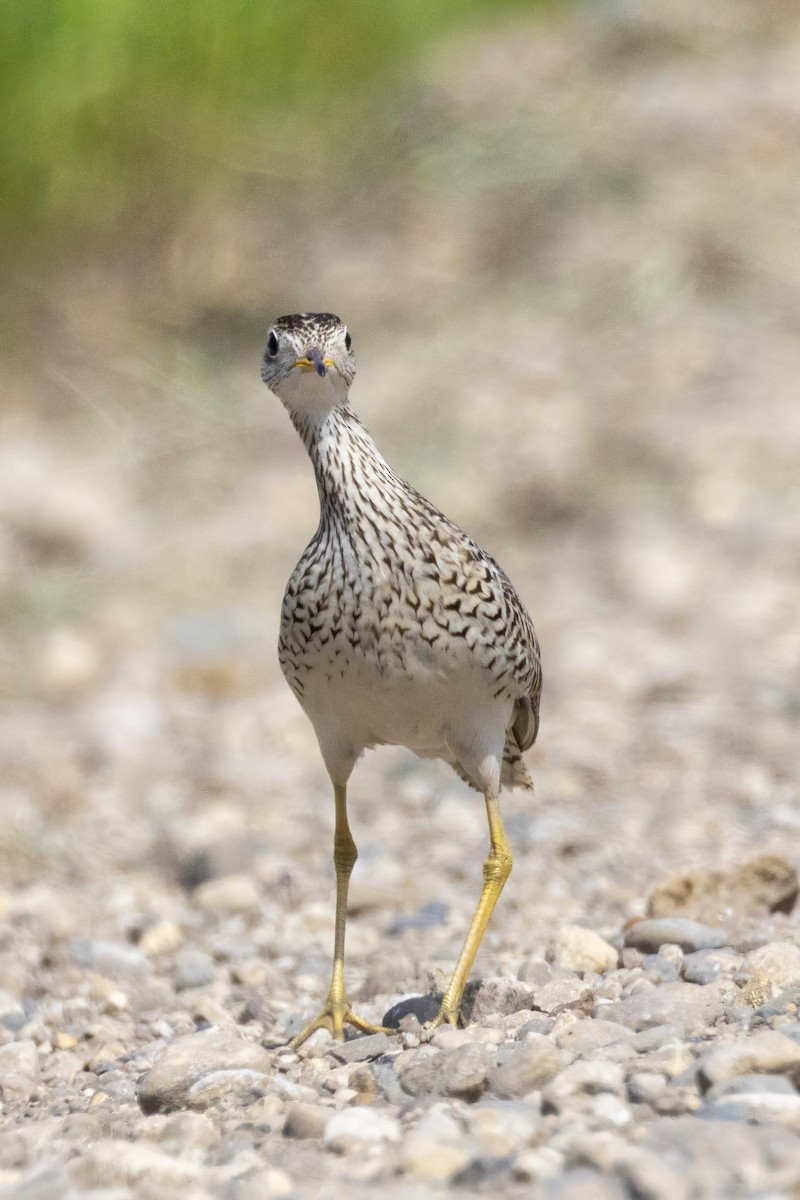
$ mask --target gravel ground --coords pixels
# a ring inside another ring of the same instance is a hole
[[[415,219],[430,241],[409,249],[402,221],[364,235],[369,247],[335,275],[360,358],[353,401],[391,462],[500,558],[528,603],[542,641],[545,676],[540,742],[529,757],[537,792],[502,797],[515,864],[472,974],[463,1027],[425,1034],[423,997],[444,987],[477,896],[487,837],[482,802],[443,767],[388,750],[365,757],[352,781],[352,825],[360,853],[350,896],[348,988],[359,1013],[379,1022],[394,1006],[398,1032],[333,1044],[320,1032],[296,1054],[283,1048],[326,991],[333,929],[332,801],[310,728],[279,676],[274,653],[281,588],[316,521],[313,479],[293,430],[258,382],[258,348],[215,365],[191,341],[153,332],[132,363],[100,324],[87,324],[36,396],[22,386],[0,413],[0,583],[4,589],[0,927],[0,1197],[122,1200],[350,1196],[531,1195],[540,1200],[797,1196],[800,1191],[800,925],[796,916],[800,689],[800,443],[796,138],[799,115],[797,18],[789,7],[733,3],[720,25],[674,1],[651,13],[647,4],[606,5],[492,38],[454,42],[428,70],[441,125],[487,139],[486,101],[534,181],[536,228],[514,226],[514,178],[491,198],[497,222],[487,231],[486,190],[459,190],[456,221],[445,192],[420,197]],[[457,320],[436,290],[447,273],[464,285]],[[59,411],[65,391],[81,396],[78,416]],[[391,277],[395,292],[371,296],[370,280]],[[54,289],[52,306],[74,304],[78,294]],[[431,298],[421,323],[415,304],[421,289]]]

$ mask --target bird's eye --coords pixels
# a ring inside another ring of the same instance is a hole
[[[348,351],[351,349],[352,341],[351,334],[346,330],[344,339],[346,348]]]
[[[268,338],[267,347],[267,352],[269,356],[274,358],[277,355],[279,347],[277,337],[274,331],[271,331]]]

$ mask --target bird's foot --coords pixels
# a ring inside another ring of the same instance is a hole
[[[344,1041],[344,1025],[350,1025],[362,1033],[369,1034],[385,1033],[389,1035],[397,1034],[397,1030],[370,1023],[355,1014],[347,1001],[341,1002],[332,1001],[330,997],[325,1007],[288,1043],[289,1050],[295,1050],[319,1029],[326,1029],[336,1041]]]
[[[443,1025],[448,1024],[454,1027],[458,1027],[460,1016],[460,1011],[459,1007],[446,1009],[442,1006],[434,1018],[428,1022],[423,1026],[423,1041],[429,1041],[437,1029]]]

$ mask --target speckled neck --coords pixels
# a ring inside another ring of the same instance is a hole
[[[305,445],[314,467],[320,501],[322,522],[334,517],[352,521],[357,513],[383,511],[392,497],[408,489],[408,485],[390,468],[378,450],[371,436],[346,402],[318,417],[303,413],[290,412],[292,420]]]

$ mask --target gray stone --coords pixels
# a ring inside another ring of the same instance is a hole
[[[166,1116],[158,1138],[159,1144],[178,1153],[185,1152],[187,1148],[208,1148],[218,1143],[220,1139],[220,1130],[218,1124],[204,1113],[193,1111],[181,1111]]]
[[[586,1121],[592,1125],[617,1128],[629,1125],[633,1120],[632,1110],[622,1098],[609,1092],[600,1092],[595,1094],[587,1093],[578,1094],[573,1101],[577,1110]],[[572,1103],[567,1103],[564,1110],[568,1120],[573,1112]]]
[[[489,1073],[493,1068],[493,1053],[490,1047],[482,1045],[473,1045],[460,1050],[455,1050],[445,1054],[441,1073],[442,1077],[441,1090],[442,1094],[472,1102],[480,1097],[486,1089]]]
[[[759,1016],[765,1020],[770,1020],[775,1017],[791,1017],[792,1021],[786,1023],[786,1025],[796,1023],[800,1009],[800,987],[796,984],[782,991],[778,995],[774,995],[775,987],[771,985],[766,985],[772,994],[769,999],[757,1006]],[[749,983],[740,995],[744,994],[751,986]],[[786,1027],[782,1024],[782,1031],[786,1032]]]
[[[274,1166],[258,1167],[237,1178],[234,1191],[228,1193],[234,1200],[288,1200],[298,1194],[291,1178],[287,1172]]]
[[[496,1044],[511,1037],[517,1037],[521,1029],[530,1024],[533,1018],[530,1010],[523,1010],[504,1016],[499,1016],[494,1019],[491,1025],[481,1025],[479,1032],[482,1039],[494,1040]],[[544,1023],[547,1029],[552,1027],[554,1021],[550,1018],[544,1018]],[[541,1031],[541,1027],[537,1026],[534,1031]],[[540,1022],[544,1014],[538,1014]]]
[[[646,1054],[654,1051],[669,1043],[683,1040],[683,1030],[681,1026],[672,1024],[660,1024],[642,1030],[633,1034],[627,1044],[638,1054]]]
[[[313,1103],[318,1097],[317,1089],[299,1083],[282,1075],[278,1074],[271,1077],[269,1090],[271,1095],[282,1101],[288,1101],[300,1103]]]
[[[597,1046],[588,1052],[591,1057],[601,1060],[625,1064],[630,1062],[637,1056],[631,1045],[631,1038],[628,1037]]]
[[[7,1187],[0,1184],[0,1200],[63,1200],[83,1200],[83,1193],[79,1196],[70,1185],[70,1180],[65,1172],[57,1168],[46,1168],[37,1171],[26,1179],[13,1182]],[[130,1193],[126,1191],[122,1193],[105,1189],[97,1200],[128,1200]]]
[[[441,1070],[445,1053],[453,1053],[436,1050],[429,1044],[405,1052],[395,1058],[394,1063],[401,1086],[407,1095],[435,1095],[439,1093]]]
[[[119,976],[137,976],[150,970],[150,965],[146,957],[138,947],[125,943],[102,939],[93,939],[77,937],[70,940],[70,951],[73,961],[78,965],[115,978]]]
[[[602,1014],[604,1019],[622,1024],[635,1031],[639,1031],[662,1025],[679,1025],[682,1036],[700,1033],[723,1016],[725,1009],[725,999],[714,985],[704,987],[679,981],[656,987],[644,988],[615,1003],[603,1005]]]
[[[237,1036],[232,1031],[213,1029],[183,1036],[170,1043],[140,1084],[138,1090],[138,1102],[144,1113],[167,1112],[189,1106],[189,1092],[200,1079],[217,1071],[245,1070],[267,1075],[271,1073],[273,1064],[272,1056],[260,1046]]]
[[[518,980],[502,977],[495,977],[477,981],[467,986],[462,1005],[462,1012],[466,1020],[478,1022],[492,1016],[512,1014],[522,1010],[530,1010],[533,1006],[534,991],[531,986]]]
[[[719,1119],[731,1121],[745,1121],[758,1124],[767,1123],[776,1123],[796,1129],[800,1129],[800,1096],[795,1092],[791,1094],[780,1094],[772,1092],[748,1092],[730,1093],[713,1102],[708,1102],[696,1111],[696,1116],[706,1119]]]
[[[3,1178],[1,1173],[28,1166],[31,1158],[31,1150],[28,1139],[22,1131],[13,1128],[0,1132],[0,1178]]]
[[[399,1141],[401,1130],[400,1123],[394,1116],[367,1106],[358,1106],[340,1111],[332,1115],[326,1123],[324,1131],[324,1142],[331,1149],[339,1153],[346,1154],[361,1152],[368,1145]]]
[[[433,1030],[428,1040],[430,1045],[437,1049],[443,1050],[462,1049],[477,1042],[477,1034],[483,1033],[482,1029],[472,1026],[468,1028],[459,1028],[449,1024],[445,1024]]]
[[[680,965],[663,954],[648,954],[644,957],[642,968],[645,978],[651,982],[657,983],[672,982],[678,979],[680,974]]]
[[[378,1093],[389,1104],[399,1106],[406,1105],[409,1096],[403,1091],[394,1059],[385,1058],[370,1063],[369,1069],[373,1077]]]
[[[24,1011],[20,1009],[15,1011],[10,1012],[0,1015],[0,1026],[12,1033],[17,1033],[24,1028],[28,1021],[28,1019]]]
[[[628,928],[625,933],[625,945],[644,952],[655,952],[666,943],[677,945],[686,953],[707,949],[714,949],[725,945],[726,937],[723,931],[686,918],[676,917],[663,917],[642,920],[637,922]]]
[[[401,1085],[406,1093],[416,1096],[429,1095],[448,1095],[468,1100],[477,1099],[486,1089],[488,1076],[493,1067],[493,1052],[489,1046],[474,1044],[451,1050],[431,1052],[429,1046],[415,1054],[412,1060],[398,1065],[398,1072]]]
[[[548,983],[534,989],[534,1008],[550,1014],[566,1009],[586,1007],[590,1005],[592,1000],[592,988],[575,975],[552,978]]]
[[[63,1120],[57,1135],[74,1141],[86,1143],[98,1141],[112,1136],[113,1130],[112,1113],[107,1110],[111,1107],[104,1104],[90,1109],[85,1112],[72,1113]]]
[[[673,1081],[662,1090],[653,1095],[649,1105],[659,1116],[676,1118],[695,1113],[701,1105],[700,1097],[696,1086],[688,1084],[679,1084]]]
[[[40,1056],[38,1047],[34,1041],[27,1039],[8,1043],[0,1047],[0,1077],[12,1074],[17,1074],[33,1080],[37,1079],[40,1073]]]
[[[398,1038],[394,1038],[384,1033],[377,1033],[338,1043],[332,1042],[328,1048],[328,1053],[342,1063],[352,1064],[369,1060],[380,1057],[388,1052],[399,1049],[400,1045]]]
[[[563,1170],[564,1162],[564,1153],[547,1144],[537,1148],[524,1151],[515,1158],[512,1169],[513,1177],[516,1181],[527,1183],[538,1183],[555,1177]],[[541,1192],[537,1189],[532,1195],[539,1199]]]
[[[4,1109],[10,1109],[17,1105],[21,1105],[37,1097],[39,1086],[39,1081],[15,1071],[8,1070],[0,1072],[0,1099]]]
[[[604,1020],[600,1018],[584,1018],[568,1026],[555,1035],[556,1044],[562,1049],[576,1055],[584,1056],[599,1048],[623,1041],[629,1041],[634,1035],[626,1028],[618,1023]]]
[[[574,1167],[541,1184],[536,1193],[536,1200],[627,1200],[628,1194],[621,1181],[616,1177],[603,1174],[586,1167]]]
[[[175,968],[174,985],[177,991],[181,991],[199,987],[204,987],[211,983],[214,977],[214,962],[209,954],[199,949],[188,947],[178,952],[175,961]]]
[[[790,984],[800,980],[800,947],[792,943],[783,941],[774,941],[761,946],[747,954],[743,961],[737,978],[743,981],[756,980],[768,983],[779,989],[785,988]]]
[[[265,1073],[247,1068],[218,1069],[205,1075],[189,1088],[186,1103],[191,1109],[202,1112],[211,1107],[219,1108],[225,1110],[232,1108],[240,1109],[254,1102],[265,1095],[269,1087],[270,1079]]]
[[[697,1064],[697,1074],[701,1087],[705,1090],[732,1076],[760,1074],[785,1074],[796,1084],[800,1081],[800,1046],[793,1040],[774,1030],[763,1030],[729,1043],[716,1046],[704,1055]]]
[[[590,972],[602,975],[615,969],[618,963],[618,954],[616,949],[596,933],[579,925],[567,925],[560,928],[551,940],[546,950],[546,959],[557,967],[575,972],[581,975]]]
[[[511,1159],[507,1156],[499,1157],[477,1154],[470,1162],[452,1177],[451,1182],[454,1190],[458,1193],[466,1190],[483,1189],[490,1185],[493,1189],[499,1189],[503,1184],[503,1177],[508,1177],[511,1166]]]
[[[654,1100],[663,1090],[666,1086],[667,1081],[664,1075],[651,1072],[636,1072],[630,1076],[627,1082],[628,1096],[631,1102],[637,1103],[652,1104]]]
[[[19,1000],[5,989],[0,988],[0,1023],[5,1023],[5,1019],[9,1017],[20,1017],[25,1020],[25,1012]]]
[[[398,1148],[397,1167],[401,1172],[414,1179],[426,1182],[443,1182],[451,1179],[479,1155],[477,1147],[451,1115],[439,1106],[434,1104],[417,1126],[403,1137]]]
[[[697,951],[686,956],[683,963],[682,974],[685,981],[703,985],[708,984],[721,977],[734,977],[742,963],[742,955],[727,947],[717,949]]]
[[[549,963],[542,959],[529,959],[524,962],[517,973],[519,980],[535,987],[540,987],[550,981],[553,976],[553,971]]]
[[[767,1093],[783,1095],[797,1095],[796,1090],[788,1078],[782,1075],[760,1074],[749,1074],[729,1077],[721,1080],[709,1089],[705,1097],[706,1101],[712,1102],[734,1093],[753,1093],[762,1094]]]
[[[578,1060],[565,1068],[544,1087],[542,1094],[543,1111],[561,1113],[574,1102],[575,1098],[580,1096],[607,1093],[620,1097],[623,1092],[623,1072],[620,1064],[599,1060]]]
[[[522,1040],[530,1033],[535,1033],[544,1035],[549,1034],[555,1024],[555,1019],[543,1014],[536,1014],[523,1023],[517,1032],[517,1040]]]
[[[148,1197],[181,1191],[200,1183],[201,1166],[188,1157],[176,1157],[143,1141],[130,1143],[116,1139],[107,1139],[87,1147],[81,1156],[73,1160],[69,1169],[73,1182],[86,1189],[117,1187],[135,1188],[137,1194]]]
[[[490,1071],[488,1080],[489,1088],[494,1095],[506,1099],[519,1098],[543,1086],[556,1076],[566,1064],[565,1054],[548,1038],[539,1034],[532,1033],[516,1045],[505,1061]]]
[[[415,929],[429,929],[446,921],[449,910],[448,905],[440,901],[433,900],[424,904],[413,913],[396,915],[389,924],[386,931],[389,937],[395,937],[408,930]]]
[[[233,874],[211,879],[199,885],[193,893],[193,900],[196,906],[206,911],[236,914],[245,914],[254,912],[259,908],[261,900],[260,890],[255,879],[245,874]]]
[[[800,1042],[800,1021],[794,1021],[779,1025],[779,1031],[783,1036],[787,1036],[796,1042]]]
[[[691,1181],[672,1168],[671,1164],[637,1147],[629,1147],[616,1159],[615,1168],[617,1173],[627,1186],[629,1195],[640,1200],[689,1200],[694,1195]]]
[[[632,1069],[664,1074],[671,1079],[677,1078],[681,1081],[694,1084],[696,1078],[694,1053],[691,1046],[679,1038],[665,1043],[657,1048],[639,1056],[632,1065]]]
[[[321,1139],[324,1135],[327,1124],[331,1118],[332,1109],[309,1103],[294,1103],[287,1107],[283,1131],[285,1137],[295,1139]]]
[[[480,1102],[469,1107],[464,1114],[468,1134],[475,1142],[482,1155],[500,1158],[516,1153],[533,1144],[542,1123],[540,1107],[531,1103],[513,1102],[492,1103]]]

